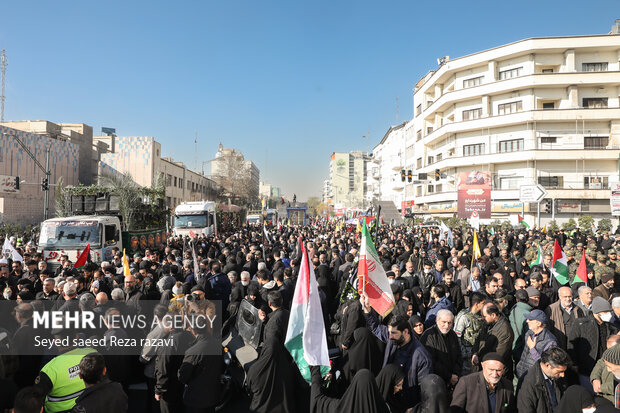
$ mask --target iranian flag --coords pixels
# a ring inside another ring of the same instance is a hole
[[[367,295],[371,306],[380,316],[385,317],[394,308],[395,302],[388,279],[382,265],[374,246],[365,221],[364,220],[362,230],[362,236],[358,268],[358,275],[359,279],[358,286],[360,296],[364,291]]]
[[[575,276],[571,284],[571,285],[575,283],[582,282],[586,284],[587,284],[587,269],[586,256],[585,252],[582,252],[582,256]]]
[[[559,284],[564,285],[568,283],[568,272],[567,261],[566,256],[556,239],[554,244],[554,248],[552,266],[552,272]]]
[[[532,268],[534,266],[539,265],[544,267],[543,258],[543,253],[540,244],[538,244],[538,254],[536,260],[530,264],[530,268]]]
[[[88,243],[86,247],[79,256],[77,260],[74,265],[74,268],[80,268],[84,266],[87,262],[90,254],[90,243]]]
[[[530,227],[530,226],[524,219],[524,218],[519,215],[521,214],[518,214],[518,222],[524,226],[529,229]]]
[[[305,380],[311,383],[311,376],[309,366],[321,366],[322,376],[329,371],[330,366],[325,327],[316,278],[312,267],[309,263],[308,253],[300,238],[299,243],[302,253],[301,264],[293,298],[285,341],[285,345],[298,367]]]

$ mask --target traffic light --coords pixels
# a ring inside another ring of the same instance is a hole
[[[20,190],[20,177],[18,176],[16,177],[15,178],[15,190]]]
[[[545,199],[540,203],[541,211],[541,212],[546,213],[551,213],[552,211],[552,200],[550,199]]]
[[[411,183],[413,179],[412,172],[412,170],[408,170],[407,173],[408,182]]]
[[[43,191],[47,191],[49,188],[49,183],[47,178],[43,178],[42,181],[41,187]]]
[[[401,181],[404,182],[405,182],[406,178],[406,173],[404,169],[402,170],[401,171]]]
[[[435,172],[435,181],[439,181],[441,176],[440,171],[440,169],[436,169]]]

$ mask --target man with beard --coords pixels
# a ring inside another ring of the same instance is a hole
[[[482,330],[474,347],[474,354],[472,357],[472,365],[479,365],[479,361],[489,352],[496,352],[502,355],[506,369],[505,374],[505,378],[512,379],[512,346],[514,334],[509,322],[499,309],[495,303],[489,303],[484,306],[482,310],[482,316],[485,322],[485,325]]]
[[[381,324],[376,313],[372,309],[367,295],[363,294],[360,299],[368,328],[382,341],[386,343],[383,367],[389,364],[399,364],[405,373],[405,379],[403,385],[404,398],[406,407],[414,407],[420,400],[420,383],[422,379],[432,372],[432,360],[430,354],[420,342],[412,336],[410,324],[405,316],[392,317],[387,327]]]
[[[132,274],[130,274],[125,277],[124,282],[125,301],[128,307],[135,309],[136,313],[140,313],[141,306],[140,305],[140,300],[144,299],[142,291],[137,287],[137,282],[136,277]]]
[[[539,362],[532,366],[527,372],[522,380],[521,386],[518,392],[517,403],[518,411],[526,413],[530,412],[551,413],[555,411],[561,398],[567,386],[564,379],[564,375],[570,364],[571,360],[566,352],[558,347],[552,347],[543,352]]]
[[[504,364],[502,356],[497,353],[488,353],[482,360],[482,371],[468,375],[459,380],[454,391],[450,408],[452,412],[463,413],[469,412],[500,413],[513,413],[517,411],[512,382],[502,376],[504,371]]]
[[[458,381],[462,366],[462,359],[457,335],[452,329],[454,322],[454,315],[449,310],[443,309],[437,313],[436,324],[424,332],[419,340],[426,348],[431,356],[433,367],[433,372],[441,377],[449,387],[455,386]]]
[[[450,271],[444,271],[443,280],[443,285],[446,290],[446,295],[450,300],[453,304],[455,313],[460,312],[465,306],[464,300],[460,286],[454,282],[454,274]]]

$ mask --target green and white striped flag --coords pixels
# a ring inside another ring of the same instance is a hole
[[[532,266],[540,265],[544,267],[543,258],[543,252],[541,247],[539,243],[538,246],[538,255],[535,261],[530,264],[530,268],[534,267]]]
[[[569,282],[568,275],[567,259],[565,254],[561,247],[556,238],[554,248],[552,268],[551,270],[556,279],[560,285],[564,285]]]

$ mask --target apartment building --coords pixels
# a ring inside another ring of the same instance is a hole
[[[415,85],[413,98],[414,118],[403,127],[406,138],[406,169],[412,169],[415,174],[427,173],[428,179],[422,183],[405,183],[405,202],[413,204],[411,212],[421,215],[437,214],[465,216],[467,212],[459,210],[457,188],[459,177],[472,172],[488,173],[491,187],[491,218],[501,218],[525,211],[531,223],[537,206],[519,202],[519,188],[523,185],[539,184],[545,187],[556,206],[555,210],[541,215],[543,223],[555,218],[559,222],[583,214],[599,217],[609,216],[610,183],[618,182],[620,147],[620,34],[599,35],[527,39],[454,59],[444,58],[438,68],[429,72]],[[435,180],[435,170],[446,176]]]
[[[366,151],[354,151],[350,152],[333,152],[330,159],[329,174],[329,183],[324,184],[324,198],[326,194],[327,203],[334,206],[364,209],[367,205],[366,199],[367,187],[367,164],[370,158]]]

